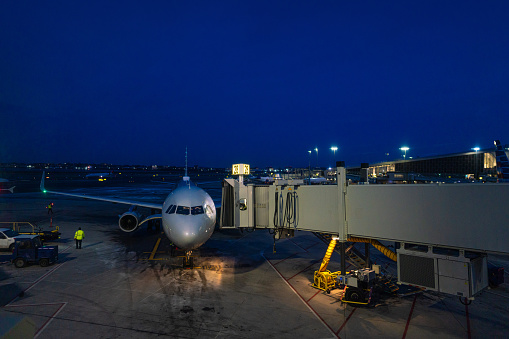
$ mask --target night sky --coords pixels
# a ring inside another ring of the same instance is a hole
[[[186,145],[191,165],[226,167],[238,162],[250,163],[252,167],[281,166],[330,166],[333,162],[332,146],[340,147],[335,157],[350,166],[400,158],[402,145],[411,147],[406,156],[423,156],[468,151],[473,147],[492,148],[494,138],[509,144],[509,1],[168,1],[0,1],[0,162],[76,162],[95,163],[183,165]]]

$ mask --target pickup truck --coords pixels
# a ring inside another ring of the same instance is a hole
[[[13,250],[16,239],[16,238],[21,237],[19,233],[11,229],[7,228],[0,228],[0,249],[4,250],[8,249],[9,251]]]
[[[39,235],[26,235],[25,236],[17,238],[15,244],[12,255],[12,261],[17,268],[22,268],[28,263],[36,263],[43,267],[45,267],[52,263],[58,261],[58,246],[43,246]]]

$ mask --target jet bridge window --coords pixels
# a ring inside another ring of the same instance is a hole
[[[174,205],[170,205],[166,211],[167,214],[171,214],[175,213],[176,207],[178,206]]]
[[[191,214],[190,213],[190,207],[184,206],[177,206],[176,214],[187,215]]]
[[[195,207],[191,207],[191,214],[194,215],[204,214],[204,210],[202,206],[193,206]]]

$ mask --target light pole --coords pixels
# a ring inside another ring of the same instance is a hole
[[[479,178],[478,163],[478,152],[480,149],[479,147],[475,147],[471,149],[476,152],[475,163],[475,178],[477,179]]]
[[[403,146],[405,147],[401,147],[400,150],[404,151],[404,159],[406,159],[406,153],[409,149],[409,147]]]
[[[316,161],[316,167],[318,167],[318,148],[313,149],[316,151],[317,160]]]
[[[333,155],[334,159],[332,160],[334,160],[333,165],[335,166],[336,161],[335,160],[335,153],[338,149],[338,147],[334,146],[333,145],[330,149],[333,151]]]
[[[309,160],[308,169],[308,177],[309,179],[308,183],[311,184],[310,180],[311,176],[310,164],[312,151],[310,150],[308,151],[309,155],[308,160]]]

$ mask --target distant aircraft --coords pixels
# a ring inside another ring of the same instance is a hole
[[[0,191],[11,191],[9,192],[14,193],[14,190],[15,186],[12,187],[8,189],[2,189],[4,188],[0,189]]]
[[[497,174],[497,182],[509,182],[509,163],[508,158],[503,147],[502,146],[499,140],[495,140],[494,143],[496,147],[496,151],[495,152],[496,156]]]
[[[0,191],[10,191],[11,193],[15,193],[13,192],[15,187],[15,186],[12,187],[7,189],[5,188],[1,188]],[[8,183],[9,181],[8,179],[0,178],[0,183]]]
[[[162,205],[143,202],[138,202],[120,199],[107,198],[51,191],[45,189],[44,184],[45,173],[43,171],[40,187],[42,192],[102,201],[131,205],[129,210],[120,216],[119,221],[119,226],[122,231],[127,232],[132,232],[138,229],[140,225],[150,220],[162,219],[162,226],[166,235],[172,243],[186,252],[186,262],[189,263],[191,252],[206,242],[211,236],[214,230],[216,219],[216,210],[214,202],[207,192],[193,184],[187,174],[187,163],[184,178],[167,197]],[[141,220],[144,217],[135,210],[137,206],[160,210],[162,214],[155,214]]]
[[[113,176],[113,172],[107,172],[105,173],[91,173],[85,176],[87,177],[84,178],[88,179],[95,178],[102,178],[111,177]]]

